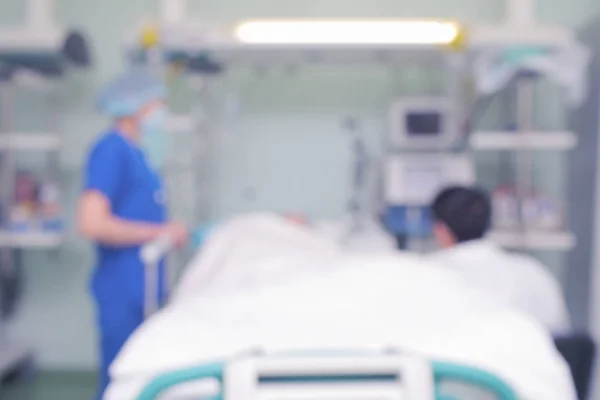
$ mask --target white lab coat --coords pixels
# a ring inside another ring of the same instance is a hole
[[[570,320],[561,288],[556,280],[543,264],[529,256],[510,253],[502,249],[498,246],[486,240],[479,240],[461,244],[438,252],[433,255],[435,262],[445,265],[457,271],[472,286],[498,301],[522,311],[534,318],[546,327],[552,333],[557,335],[568,333],[570,329]]]

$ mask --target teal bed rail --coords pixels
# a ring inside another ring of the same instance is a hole
[[[436,400],[459,400],[449,396],[445,395],[439,391],[441,384],[447,381],[463,383],[485,390],[496,395],[498,400],[519,400],[517,394],[509,385],[499,378],[485,371],[470,367],[459,365],[433,361],[432,367],[436,389]]]
[[[223,373],[225,364],[217,362],[203,365],[191,368],[178,370],[160,375],[156,377],[145,387],[137,398],[137,400],[155,400],[163,393],[172,387],[181,384],[204,379],[215,379],[222,383],[223,377]],[[206,400],[222,400],[221,394]]]
[[[498,400],[520,400],[514,390],[501,379],[487,372],[474,368],[442,362],[432,362],[432,367],[436,389],[436,400],[460,400],[442,393],[439,389],[442,383],[448,381],[463,383],[485,390],[497,396]],[[191,368],[178,370],[160,375],[153,379],[140,393],[136,400],[155,400],[166,391],[177,385],[204,379],[216,379],[222,383],[225,364],[219,362]],[[201,400],[223,400],[222,392],[212,397]],[[322,381],[328,381],[330,378],[322,378]]]

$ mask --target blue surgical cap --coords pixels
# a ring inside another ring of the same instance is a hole
[[[152,101],[164,98],[166,94],[166,89],[164,85],[160,80],[143,70],[132,70],[120,76],[103,89],[97,99],[97,107],[103,113],[116,118],[130,116],[135,114],[141,110],[145,105]]]

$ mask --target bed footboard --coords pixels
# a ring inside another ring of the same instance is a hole
[[[295,384],[302,383],[306,385],[318,383],[322,388],[324,384],[338,385],[342,382],[366,383],[382,382],[387,379],[387,383],[407,385],[409,393],[419,392],[418,398],[425,400],[456,400],[440,392],[440,388],[443,382],[456,382],[470,385],[496,395],[499,400],[518,400],[516,393],[512,388],[501,379],[485,371],[465,366],[441,362],[426,362],[427,366],[426,370],[421,366],[407,368],[408,363],[404,360],[395,373],[377,372],[377,357],[370,357],[367,367],[359,367],[355,371],[350,368],[342,368],[337,374],[334,369],[324,374],[322,359],[315,360],[316,372],[299,369],[296,364],[290,369],[299,371],[297,375],[293,376],[288,371],[281,374],[275,373],[276,379],[264,379],[256,367],[251,373],[255,374],[250,381],[257,386],[267,382],[282,384]],[[196,381],[208,379],[215,379],[219,381],[221,389],[218,394],[198,394],[201,400],[238,400],[224,389],[227,364],[219,362],[170,372],[158,376],[143,389],[137,398],[139,400],[155,400],[167,391],[179,385]],[[389,368],[389,359],[381,358],[383,365],[388,365],[380,371],[395,371]],[[344,361],[338,365],[347,364],[348,358],[341,357]],[[269,374],[273,374],[273,366],[269,365]],[[416,384],[409,383],[410,380],[417,380]],[[255,359],[265,360],[264,356]],[[235,393],[241,393],[237,389]],[[308,364],[303,362],[304,367]],[[424,393],[420,394],[421,389]]]

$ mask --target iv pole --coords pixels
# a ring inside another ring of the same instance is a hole
[[[352,195],[348,207],[350,218],[350,226],[345,238],[346,240],[354,234],[361,231],[365,226],[365,219],[367,211],[365,194],[367,190],[368,172],[370,162],[367,147],[362,136],[357,120],[354,118],[347,118],[343,123],[343,129],[351,135],[353,156],[353,174]]]

